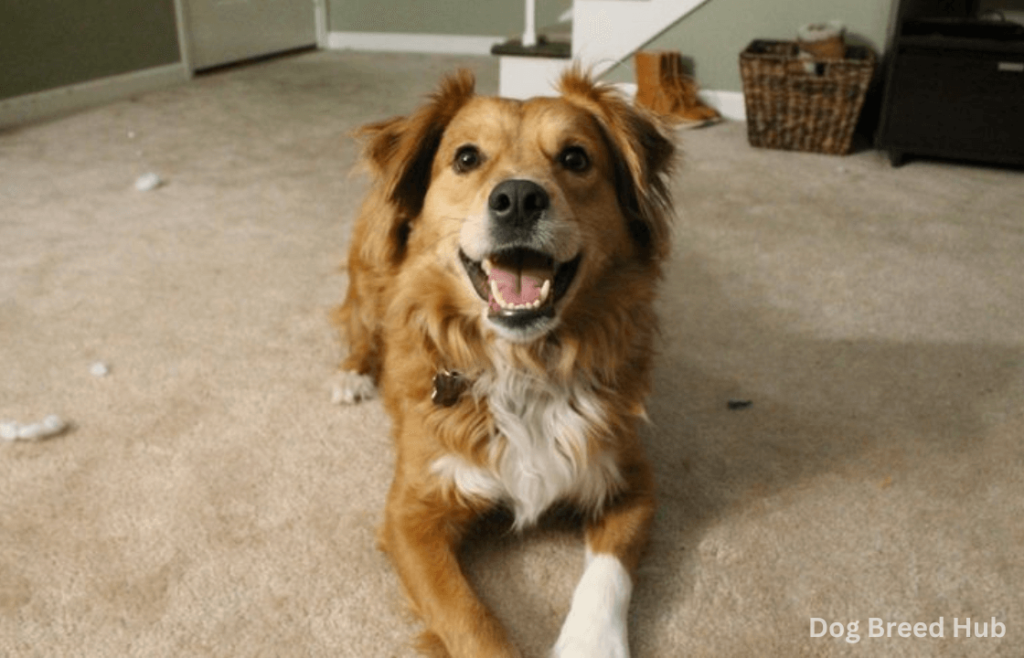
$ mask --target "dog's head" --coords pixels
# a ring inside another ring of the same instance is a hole
[[[365,127],[365,156],[394,209],[392,226],[380,227],[392,264],[429,266],[447,276],[449,285],[458,289],[457,311],[478,316],[502,337],[522,344],[546,335],[570,314],[577,302],[616,277],[616,268],[644,270],[649,277],[657,277],[660,260],[667,254],[669,198],[665,182],[676,150],[657,120],[628,104],[609,88],[597,85],[576,69],[563,76],[560,97],[519,101],[474,95],[472,76],[466,72],[447,78],[427,104],[412,114]]]

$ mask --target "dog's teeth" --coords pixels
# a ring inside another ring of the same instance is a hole
[[[513,306],[506,301],[501,294],[496,281],[492,280],[490,282],[490,290],[492,295],[499,306],[504,309],[509,309]]]
[[[482,262],[481,261],[481,266],[484,272],[488,275],[490,275],[492,268],[492,261],[488,258],[484,258]]]
[[[539,292],[538,298],[531,302],[525,303],[515,303],[507,301],[503,296],[496,281],[490,279],[489,284],[490,293],[497,305],[502,309],[516,311],[537,309],[545,303],[550,293],[551,285],[551,280],[545,280]]]

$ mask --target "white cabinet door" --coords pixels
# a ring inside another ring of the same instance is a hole
[[[191,67],[196,70],[222,65],[283,51],[316,45],[317,41],[315,0],[184,0],[185,19],[188,36]]]

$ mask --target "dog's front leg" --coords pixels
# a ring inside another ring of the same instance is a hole
[[[587,558],[585,571],[575,590],[571,608],[552,653],[552,658],[630,658],[627,623],[635,569],[645,544],[654,513],[653,478],[646,463],[637,463],[628,472],[629,489],[602,517],[587,527]]]
[[[440,643],[451,658],[518,658],[520,654],[509,641],[503,628],[473,592],[458,563],[456,549],[475,513],[463,507],[453,507],[451,501],[443,501],[439,494],[426,495],[396,481],[388,498],[385,523],[382,536],[384,547],[392,560],[416,611],[428,627],[422,643],[436,652]]]

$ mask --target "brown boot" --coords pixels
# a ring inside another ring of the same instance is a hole
[[[691,76],[684,74],[682,56],[678,51],[649,51],[636,53],[635,60],[638,88],[636,98],[636,104],[654,111],[681,127],[696,127],[720,121],[721,117],[717,111],[701,101],[698,95],[698,86]]]

